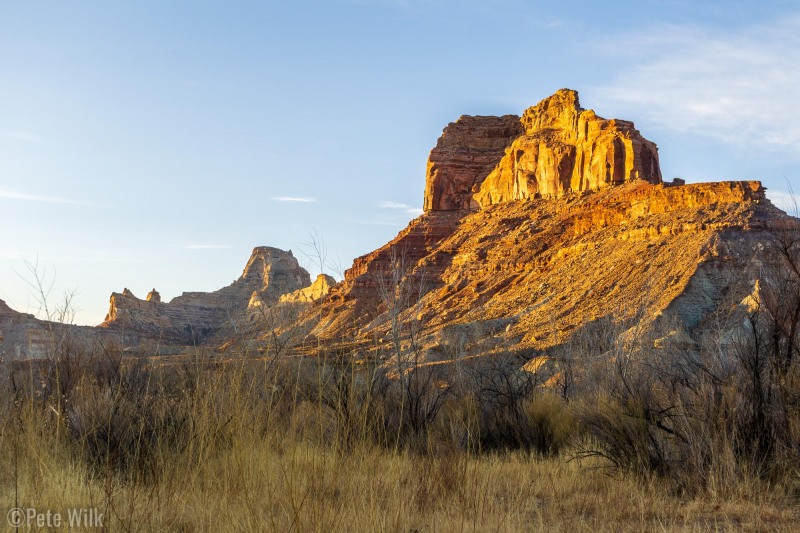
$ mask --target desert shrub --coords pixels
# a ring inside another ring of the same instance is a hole
[[[463,451],[471,453],[476,453],[480,451],[481,411],[476,397],[472,394],[464,394],[460,390],[458,396],[454,395],[447,399],[439,413],[430,435],[431,447],[436,454],[444,452]]]
[[[382,431],[387,445],[393,448],[404,448],[423,453],[430,451],[431,443],[431,431],[441,410],[450,394],[450,382],[440,375],[436,366],[425,366],[413,363],[394,380],[383,378],[383,385],[380,392],[384,415]]]
[[[583,451],[583,455],[598,455],[608,460],[610,464],[619,469],[631,472],[638,475],[666,474],[668,461],[666,454],[664,439],[660,438],[656,424],[661,423],[648,419],[652,415],[640,401],[630,400],[624,403],[613,397],[597,397],[580,413],[580,420],[592,439]]]
[[[66,427],[79,455],[93,470],[119,472],[143,479],[154,479],[163,466],[163,462],[185,445],[191,433],[191,416],[186,410],[185,398],[177,398],[152,372],[141,364],[136,364],[131,368],[122,371],[118,380],[111,385],[104,385],[85,378],[79,383],[80,390],[71,396],[65,411]]]
[[[471,447],[474,451],[507,450],[529,450],[545,455],[558,454],[572,439],[579,428],[565,400],[558,397],[552,391],[543,389],[536,374],[520,370],[518,361],[514,358],[501,356],[466,367],[461,372],[464,381],[454,388],[457,393],[445,413],[447,424],[452,426],[451,433],[461,447]]]
[[[316,437],[320,440],[331,443],[341,452],[345,453],[367,444],[386,444],[385,425],[386,390],[389,384],[385,371],[374,364],[357,364],[347,357],[329,361],[309,361],[300,375],[299,387],[304,401],[305,418],[316,424]]]
[[[524,401],[523,408],[525,426],[526,442],[529,448],[541,454],[548,455],[556,455],[567,449],[581,438],[581,428],[577,419],[567,403],[560,397],[549,391],[543,391]]]
[[[582,401],[578,418],[592,438],[582,452],[605,457],[614,467],[645,477],[654,475],[668,480],[681,490],[696,492],[734,492],[751,479],[778,484],[790,478],[800,456],[799,410],[795,385],[796,363],[785,373],[778,372],[772,362],[777,345],[763,316],[753,313],[744,324],[725,331],[725,335],[695,350],[682,349],[674,352],[657,352],[641,347],[631,353],[614,353],[596,393]]]
[[[523,406],[526,400],[533,394],[535,386],[535,375],[520,370],[516,361],[498,358],[487,364],[477,365],[468,368],[466,374],[468,380],[467,389],[475,398],[479,411],[479,428],[478,439],[481,449],[503,449],[524,448],[530,445],[531,438]]]

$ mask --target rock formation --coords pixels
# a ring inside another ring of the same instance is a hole
[[[464,116],[446,127],[428,160],[424,211],[472,210],[505,201],[535,197],[560,197],[567,193],[596,190],[636,179],[661,183],[657,146],[643,138],[630,121],[600,119],[592,110],[580,108],[577,91],[562,89],[524,112],[521,118],[513,115],[500,117]]]
[[[43,357],[53,344],[47,322],[36,319],[34,315],[15,311],[0,299],[0,360],[10,360],[31,357]]]
[[[240,278],[215,293],[186,293],[165,303],[154,288],[143,301],[127,290],[112,294],[108,316],[97,334],[112,334],[126,346],[152,340],[166,344],[211,342],[234,349],[243,346],[286,351],[292,345],[301,353],[391,357],[400,350],[430,360],[512,353],[529,360],[569,341],[588,327],[636,319],[645,328],[674,327],[653,344],[693,343],[717,311],[744,301],[754,292],[765,246],[774,241],[774,230],[797,222],[769,202],[759,181],[686,184],[682,179],[662,184],[656,145],[642,137],[630,121],[603,119],[579,106],[577,92],[563,89],[517,116],[463,117],[446,127],[428,159],[424,212],[387,244],[355,260],[341,283],[322,275],[313,282],[291,253],[268,247],[256,247]],[[0,303],[0,353],[27,343],[31,347],[49,326],[27,315],[17,313]],[[223,325],[238,320],[237,335],[250,335],[251,344],[234,341]]]
[[[342,281],[315,309],[321,319],[313,334],[329,341],[387,335],[389,306],[395,305],[401,319],[432,335],[426,343],[430,347],[439,343],[435,336],[465,325],[481,329],[480,341],[486,350],[543,348],[561,343],[587,323],[606,317],[629,317],[645,308],[645,316],[669,316],[690,328],[700,323],[743,272],[755,273],[750,262],[761,243],[767,241],[770,223],[784,215],[767,201],[759,182],[727,182],[679,186],[655,185],[640,180],[581,197],[519,201],[498,204],[460,218],[441,219],[442,213],[429,213],[414,222],[388,245],[358,260]],[[406,261],[391,261],[401,255],[404,249]],[[387,299],[387,295],[403,294],[401,299]],[[484,324],[494,324],[491,331],[485,331]]]
[[[307,303],[312,302],[328,294],[331,288],[336,284],[336,280],[328,274],[319,274],[313,283],[309,286],[281,296],[279,301],[282,303]]]
[[[598,117],[593,111],[580,109],[577,91],[562,89],[552,96],[525,111],[521,119],[525,132],[513,142],[495,169],[486,177],[475,196],[476,201],[483,207],[505,201],[535,197],[560,197],[569,192],[591,191],[637,179],[660,184],[661,178],[656,145],[642,137],[631,122],[614,119],[608,120]]]
[[[127,289],[111,295],[109,311],[101,327],[124,331],[129,337],[130,343],[135,344],[143,339],[157,339],[164,343],[193,344],[205,341],[211,337],[224,325],[241,318],[255,301],[276,304],[283,295],[295,292],[310,285],[310,277],[307,271],[301,267],[292,253],[270,247],[257,247],[253,251],[240,278],[228,286],[213,292],[186,292],[166,303],[161,301],[160,294],[153,289],[143,301]]]
[[[512,142],[524,132],[518,116],[511,115],[501,117],[471,116],[463,116],[446,127],[435,148],[431,151],[427,166],[427,175],[424,206],[425,211],[446,211],[476,208],[478,204],[472,199],[475,189],[492,169],[497,165]]]
[[[101,341],[106,347],[111,343],[121,344],[122,339],[114,333],[87,326],[78,326],[67,324],[50,322],[38,319],[32,314],[18,312],[10,308],[4,301],[0,300],[0,360],[5,361],[32,358],[40,358],[53,355],[58,347],[64,347],[68,345],[79,349],[91,350],[95,341]]]
[[[0,300],[0,318],[10,318],[15,316],[19,314],[19,313],[15,311],[8,306],[4,300]]]
[[[273,303],[279,300],[280,296],[311,285],[310,276],[306,270],[301,267],[291,251],[287,252],[273,247],[256,247],[253,252],[239,280],[231,286],[245,286],[250,287],[259,292],[260,297],[265,301]]]
[[[230,285],[213,292],[186,292],[168,302],[163,302],[158,291],[152,289],[143,300],[127,288],[111,295],[109,310],[104,322],[96,328],[46,322],[31,315],[16,312],[0,300],[0,358],[44,357],[66,338],[90,348],[93,342],[113,343],[124,348],[142,348],[150,354],[179,353],[182,346],[192,346],[206,342],[225,341],[234,329],[249,332],[255,339],[259,334],[259,321],[253,311],[265,305],[271,310],[278,310],[269,317],[280,316],[283,322],[294,316],[313,301],[326,294],[336,282],[330,276],[320,275],[312,285],[308,272],[301,267],[291,252],[269,247],[258,247],[253,250],[241,276]]]
[[[605,319],[620,320],[641,312],[649,321],[668,320],[694,329],[733,292],[749,292],[756,273],[753,256],[770,236],[770,227],[787,216],[769,203],[759,182],[725,182],[687,185],[662,183],[656,146],[639,134],[630,121],[600,119],[594,112],[581,109],[576,92],[563,89],[517,117],[463,117],[446,128],[429,158],[425,194],[425,213],[380,249],[356,259],[343,280],[308,313],[311,335],[327,347],[340,343],[357,351],[377,351],[375,339],[388,339],[397,319],[428,358],[469,343],[472,353],[539,350],[561,344],[588,324]]]
[[[160,303],[161,301],[161,297],[159,293],[154,289],[147,294],[146,301],[151,302]]]

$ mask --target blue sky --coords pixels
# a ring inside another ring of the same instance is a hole
[[[110,293],[127,287],[140,297],[155,286],[166,300],[188,290],[217,290],[239,276],[253,246],[270,245],[293,250],[313,272],[314,266],[300,254],[300,244],[315,230],[342,266],[388,241],[415,216],[422,204],[426,156],[446,124],[462,114],[517,114],[563,86],[579,90],[582,104],[604,116],[633,120],[644,135],[659,145],[664,179],[680,176],[690,182],[729,179],[761,179],[778,201],[800,175],[800,1],[704,1],[526,2],[511,0],[336,0],[323,2],[177,1],[98,2],[56,1],[0,3],[0,297],[17,310],[36,313],[39,305],[27,286],[26,261],[39,263],[55,301],[67,290],[75,292],[76,322],[91,324],[102,321]]]

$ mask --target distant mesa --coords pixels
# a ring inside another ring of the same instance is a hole
[[[18,313],[16,312],[7,305],[6,302],[1,299],[0,300],[0,316],[13,316]]]
[[[121,293],[113,293],[110,298],[109,311],[101,327],[123,332],[133,344],[142,339],[154,338],[166,343],[183,344],[194,344],[207,341],[215,336],[221,329],[246,315],[247,310],[265,303],[271,305],[279,303],[282,297],[307,290],[308,298],[299,298],[295,301],[311,302],[312,296],[327,293],[318,283],[312,285],[308,272],[301,267],[291,251],[284,251],[273,247],[261,246],[254,249],[240,277],[230,285],[213,292],[186,292],[168,302],[162,302],[160,295],[155,289],[149,292],[145,300],[140,300],[127,288]]]

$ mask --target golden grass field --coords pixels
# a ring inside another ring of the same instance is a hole
[[[759,479],[738,479],[735,484],[688,492],[657,476],[643,477],[613,468],[601,457],[581,457],[573,443],[552,454],[523,449],[491,451],[453,445],[458,430],[471,427],[466,410],[447,403],[420,447],[375,438],[375,419],[386,415],[386,404],[363,410],[365,399],[355,405],[351,380],[347,395],[326,396],[330,382],[318,381],[317,396],[301,393],[299,371],[290,365],[281,373],[287,380],[252,379],[260,373],[278,376],[262,362],[252,365],[218,365],[204,360],[203,364],[188,364],[167,378],[165,371],[119,365],[119,376],[103,383],[96,368],[82,372],[59,406],[36,389],[42,374],[39,367],[20,365],[4,374],[34,387],[3,404],[0,432],[0,509],[16,507],[56,510],[90,506],[102,513],[105,531],[645,531],[800,531],[797,475],[774,485]],[[572,432],[571,412],[553,398],[542,404]]]

